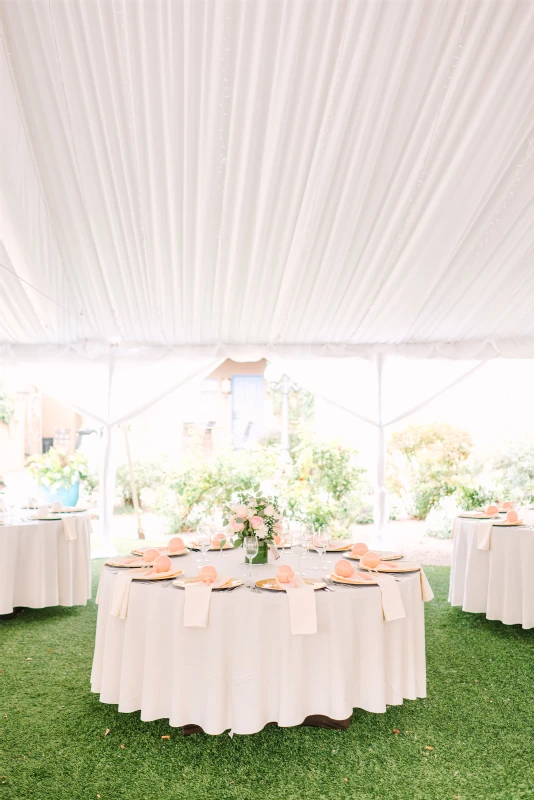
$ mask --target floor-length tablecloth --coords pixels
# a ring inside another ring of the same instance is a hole
[[[464,611],[475,613],[484,613],[488,619],[501,621],[506,624],[521,624],[525,629],[534,627],[534,581],[532,575],[532,566],[534,562],[534,530],[523,527],[508,527],[492,526],[488,551],[478,547],[478,528],[481,524],[478,520],[457,519],[454,528],[454,539],[453,560],[450,579],[449,602],[454,606],[461,606]]]
[[[76,538],[69,542],[66,538],[61,520],[30,522],[17,525],[0,525],[0,614],[10,614],[15,607],[41,608],[60,605],[64,606],[85,605],[91,596],[90,519],[88,514],[75,514]]]
[[[141,718],[146,721],[167,717],[173,726],[198,725],[212,735],[229,729],[241,735],[259,731],[270,721],[285,727],[299,725],[307,716],[321,714],[340,721],[349,718],[354,707],[373,712],[386,712],[386,704],[394,705],[426,695],[424,615],[419,572],[404,576],[399,584],[407,618],[391,622],[384,622],[379,587],[337,587],[335,592],[316,592],[318,633],[314,635],[291,635],[286,594],[265,592],[254,593],[244,586],[231,592],[212,592],[208,629],[183,628],[184,591],[171,585],[132,583],[127,618],[122,620],[108,614],[116,573],[107,567],[101,575],[97,629],[91,684],[103,703],[117,704],[121,712],[141,711]],[[243,550],[231,552],[222,563],[217,553],[209,560],[226,573],[243,575]],[[188,574],[197,574],[194,554],[172,560]],[[271,564],[256,568],[257,578],[272,575],[277,567]],[[283,560],[295,566],[295,561],[285,553]]]

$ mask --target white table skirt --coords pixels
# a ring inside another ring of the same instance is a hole
[[[85,605],[91,596],[90,519],[87,514],[76,514],[77,539],[66,541],[61,521],[30,522],[18,525],[0,525],[0,614],[10,614],[16,606],[39,608],[60,605],[64,606]]]
[[[454,545],[449,594],[449,602],[454,606],[461,606],[464,611],[475,613],[484,613],[488,619],[501,621],[506,624],[521,624],[525,629],[534,627],[534,582],[532,578],[532,566],[534,562],[534,529],[493,526],[491,530],[490,550],[482,550],[477,548],[477,527],[480,523],[474,520],[458,519],[454,529]]]
[[[96,637],[91,684],[103,703],[118,704],[120,712],[140,711],[144,721],[168,718],[172,726],[200,725],[206,733],[218,734],[228,729],[243,735],[259,731],[270,721],[285,727],[299,725],[308,715],[321,714],[340,721],[349,718],[354,707],[377,713],[386,712],[386,705],[400,705],[404,700],[426,696],[424,615],[419,572],[404,576],[400,586],[407,617],[390,623],[383,620],[379,587],[338,587],[334,593],[316,592],[318,629],[317,635],[291,635],[286,594],[269,592],[253,593],[246,586],[230,592],[212,592],[208,629],[183,628],[184,591],[172,586],[132,582],[127,619],[121,620],[108,614],[116,574],[106,567],[101,576]],[[209,560],[227,574],[243,575],[243,550],[230,553],[223,567],[218,553]],[[196,574],[195,554],[175,559],[188,575]],[[274,574],[275,564],[256,568],[257,578]],[[295,565],[292,557],[286,554],[283,561]]]

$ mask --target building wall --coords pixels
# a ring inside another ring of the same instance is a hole
[[[82,416],[72,409],[64,405],[57,400],[45,394],[42,395],[41,416],[42,438],[54,438],[55,431],[59,429],[70,429],[70,434],[67,447],[68,451],[74,449],[78,430],[82,427]]]

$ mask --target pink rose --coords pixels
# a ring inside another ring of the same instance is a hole
[[[283,531],[283,526],[281,522],[277,522],[273,527],[273,531],[277,534],[281,534]]]
[[[243,530],[244,528],[244,523],[239,523],[234,519],[233,518],[230,522],[230,526],[234,532],[239,532]]]
[[[260,528],[263,524],[263,519],[259,516],[252,516],[249,521],[253,529],[256,530]]]

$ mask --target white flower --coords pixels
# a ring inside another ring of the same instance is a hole
[[[266,536],[268,531],[267,530],[267,526],[263,525],[255,531],[256,535],[259,539],[264,539]]]
[[[246,515],[248,518],[252,517],[256,515],[256,508],[250,507],[249,506],[246,510]]]
[[[281,515],[278,511],[275,510],[271,516],[275,519],[280,519]]]
[[[275,512],[274,506],[271,504],[270,504],[266,506],[264,512],[266,516],[273,516]]]
[[[254,514],[249,514],[249,510],[248,510],[246,505],[242,504],[239,504],[234,507],[234,510],[238,518],[244,519]]]

